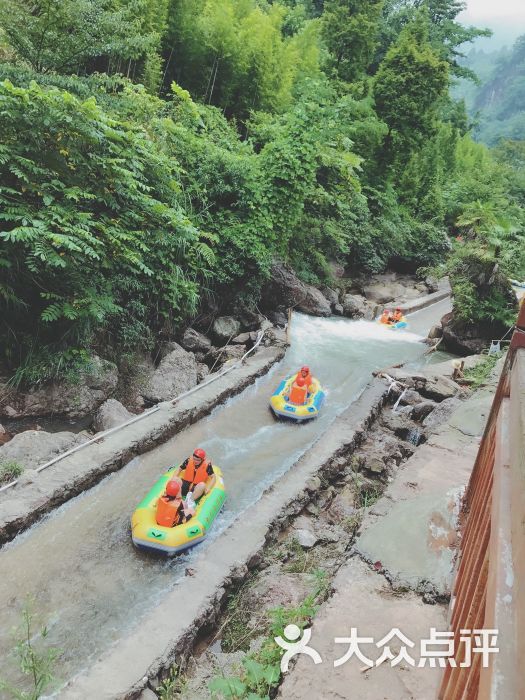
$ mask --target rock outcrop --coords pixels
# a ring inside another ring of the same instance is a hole
[[[33,391],[21,392],[6,392],[6,400],[0,407],[0,416],[38,416],[59,415],[71,418],[77,418],[85,416],[93,412],[108,398],[113,394],[118,382],[118,371],[115,364],[94,355],[87,370],[81,373],[77,382],[73,384],[62,382],[52,382],[43,385]]]
[[[264,287],[262,297],[265,308],[281,310],[291,307],[308,314],[325,317],[331,315],[331,308],[330,303],[318,289],[299,280],[291,268],[283,263],[276,263],[272,266],[270,279]]]
[[[14,461],[20,464],[26,469],[33,470],[58,455],[88,440],[89,436],[84,433],[78,433],[64,432],[52,433],[36,430],[28,430],[14,436],[9,442],[0,447],[0,462]]]
[[[197,384],[197,363],[194,355],[186,351],[181,347],[174,343],[175,348],[163,358],[143,391],[143,396],[148,402],[155,403],[172,399],[191,388]]]
[[[216,319],[213,325],[213,334],[217,342],[221,344],[227,343],[229,341],[234,337],[239,334],[241,327],[241,323],[235,318],[231,316],[224,316]]]
[[[412,373],[401,369],[391,369],[388,374],[406,386],[420,393],[424,398],[439,402],[456,395],[460,390],[458,385],[450,378],[430,372],[426,373],[420,372],[416,372]]]
[[[210,339],[203,334],[192,328],[187,328],[181,341],[181,346],[188,351],[195,352],[206,352],[210,349],[212,344]]]
[[[110,398],[103,403],[96,412],[93,422],[93,427],[96,432],[101,432],[120,425],[133,417],[133,414],[128,411],[120,402],[115,399]]]

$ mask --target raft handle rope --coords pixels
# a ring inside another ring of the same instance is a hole
[[[87,441],[59,455],[40,466],[35,471],[38,473],[86,447],[92,444],[97,443],[116,432],[133,424],[169,405],[173,405],[182,399],[209,385],[243,363],[248,356],[255,351],[260,344],[265,334],[267,329],[259,331],[257,339],[253,347],[249,350],[236,362],[217,373],[205,382],[199,384],[185,392],[170,400],[159,403],[150,409],[121,424],[99,434]],[[17,485],[19,480],[16,479],[0,488],[0,493],[9,489]]]

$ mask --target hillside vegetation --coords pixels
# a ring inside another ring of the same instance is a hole
[[[463,5],[456,0],[117,0],[0,0],[0,360],[17,381],[33,382],[76,370],[94,348],[109,357],[154,348],[160,339],[170,339],[213,296],[223,306],[256,303],[273,258],[288,260],[303,279],[312,282],[330,281],[330,261],[338,261],[350,271],[380,271],[391,265],[413,270],[446,262],[461,304],[456,311],[472,321],[488,316],[506,323],[513,318],[514,306],[495,284],[479,303],[474,273],[479,263],[517,277],[524,272],[524,142],[507,141],[494,151],[472,140],[464,107],[448,96],[451,79],[467,75],[458,47],[481,33],[455,21]]]
[[[511,48],[489,53],[481,51],[470,51],[463,64],[475,72],[479,79],[478,83],[463,81],[453,91],[456,96],[465,98],[469,113],[474,121],[474,138],[491,146],[495,145],[500,139],[525,140],[525,35],[524,33]]]

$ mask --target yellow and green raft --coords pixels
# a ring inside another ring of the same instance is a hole
[[[156,511],[158,498],[164,494],[167,483],[177,471],[179,467],[174,467],[164,473],[137,507],[132,516],[131,521],[133,543],[139,548],[158,551],[170,556],[193,546],[204,539],[223,505],[226,497],[222,472],[218,467],[212,466],[216,477],[215,485],[207,495],[203,495],[197,503],[196,512],[188,522],[171,528],[158,525],[156,521]]]
[[[312,391],[308,396],[306,403],[302,405],[297,405],[289,402],[287,398],[296,375],[291,376],[283,379],[270,399],[270,406],[273,412],[278,416],[301,422],[307,420],[317,417],[325,398],[325,394],[319,382],[316,378],[312,379]]]

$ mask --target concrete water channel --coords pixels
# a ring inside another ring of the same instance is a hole
[[[294,315],[290,346],[284,360],[242,393],[218,408],[210,415],[152,451],[137,458],[88,491],[66,503],[0,550],[0,675],[19,686],[22,682],[13,653],[12,628],[19,623],[21,606],[31,597],[39,617],[49,628],[48,644],[62,649],[55,671],[61,685],[102,657],[117,642],[139,626],[159,605],[203,553],[209,561],[218,555],[216,540],[235,520],[244,519],[249,529],[250,509],[268,486],[277,482],[323,434],[338,416],[360,396],[373,370],[404,361],[419,365],[429,360],[423,356],[427,346],[419,342],[430,326],[449,310],[449,299],[411,315],[408,332],[392,332],[372,322],[334,318],[323,319]],[[168,560],[136,551],[131,544],[129,519],[135,505],[167,466],[180,462],[198,445],[205,448],[215,463],[223,467],[229,500],[209,537],[196,551]],[[268,410],[268,398],[280,377],[307,362],[326,388],[329,397],[318,420],[304,425],[277,422]],[[191,595],[191,581],[180,589],[180,607],[184,608],[184,595]]]

